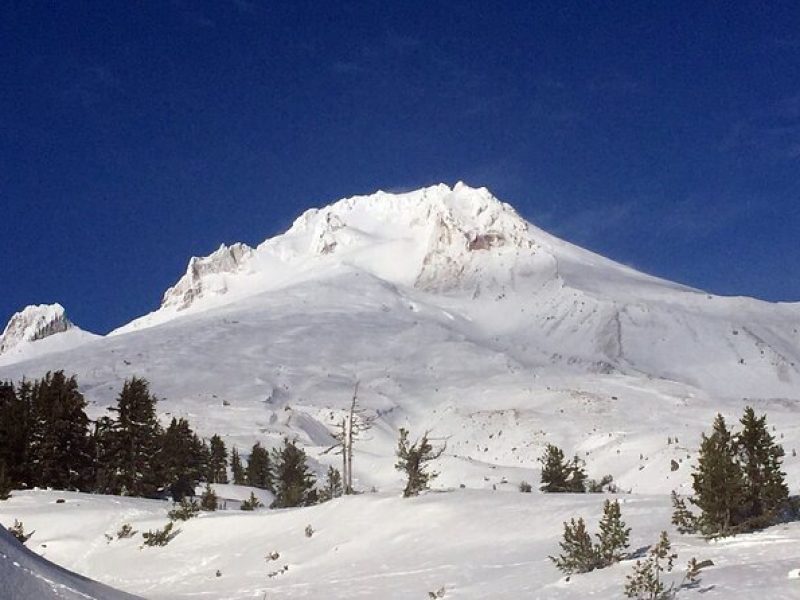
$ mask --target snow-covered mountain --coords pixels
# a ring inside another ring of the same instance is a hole
[[[112,402],[124,378],[137,374],[149,379],[165,413],[187,415],[203,434],[218,432],[243,449],[257,439],[279,440],[283,435],[296,436],[313,451],[330,443],[330,426],[347,403],[355,380],[361,380],[361,402],[381,416],[356,469],[364,485],[390,485],[397,479],[391,464],[398,426],[432,430],[449,440],[450,482],[488,486],[487,471],[501,478],[535,477],[536,459],[544,442],[553,441],[583,454],[592,472],[611,472],[628,488],[659,492],[687,482],[688,469],[664,477],[672,458],[683,460],[717,409],[736,417],[746,402],[779,418],[791,443],[800,447],[800,304],[774,304],[747,298],[723,298],[641,273],[558,239],[528,222],[486,190],[459,184],[451,188],[443,184],[403,194],[379,193],[345,199],[301,215],[288,231],[253,248],[240,244],[223,246],[205,258],[191,258],[186,274],[165,294],[161,307],[102,338],[91,339],[69,349],[0,365],[0,379],[34,377],[57,368],[76,374],[97,415]],[[681,438],[681,447],[666,447],[667,436]],[[788,463],[790,473],[800,473],[800,464]]]
[[[76,327],[67,317],[64,309],[59,303],[45,305],[31,305],[14,314],[9,321],[0,337],[0,364],[15,362],[43,354],[70,349],[97,337]]]
[[[107,542],[104,534],[131,520],[142,530],[164,524],[164,503],[75,495],[55,506],[50,492],[22,492],[0,507],[0,517],[25,516],[26,524],[45,530],[36,547],[70,568],[147,597],[297,597],[368,597],[417,598],[442,586],[463,598],[578,598],[599,590],[600,598],[618,598],[628,563],[566,583],[544,557],[556,551],[561,521],[578,513],[597,520],[602,502],[594,496],[498,494],[538,480],[540,451],[550,441],[585,459],[590,478],[610,474],[625,494],[623,512],[634,526],[635,544],[649,544],[669,522],[668,491],[686,491],[699,439],[719,410],[734,424],[746,403],[765,413],[786,453],[784,465],[792,494],[800,481],[800,305],[716,296],[647,275],[556,238],[527,221],[485,189],[438,185],[408,193],[358,196],[303,213],[288,231],[253,248],[238,243],[190,260],[186,273],[165,293],[160,308],[100,338],[71,327],[61,308],[30,307],[12,319],[2,340],[11,349],[0,354],[0,380],[38,377],[55,368],[76,374],[95,418],[113,403],[124,379],[136,374],[150,380],[162,417],[185,416],[202,435],[217,434],[244,453],[256,440],[270,447],[286,436],[299,439],[319,473],[339,459],[324,452],[359,380],[359,404],[377,418],[373,428],[355,445],[355,487],[380,491],[307,509],[241,515],[217,513],[193,520],[167,549],[140,551],[135,540]],[[699,539],[678,542],[679,552],[712,558],[720,566],[708,574],[707,597],[793,597],[796,555],[784,552],[800,535],[794,526],[708,547]],[[470,489],[405,501],[396,497],[402,480],[393,467],[399,427],[447,441],[447,452],[437,463],[439,489]],[[274,549],[286,554],[291,576],[265,580],[264,553]],[[301,531],[310,522],[323,533],[309,541]]]

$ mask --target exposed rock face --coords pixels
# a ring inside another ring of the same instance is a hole
[[[528,232],[527,223],[508,205],[497,200],[485,189],[475,190],[459,183],[448,196],[434,198],[429,200],[427,215],[424,220],[430,224],[430,234],[425,255],[414,287],[433,290],[444,290],[469,283],[484,270],[480,253],[496,252],[502,249],[530,253],[535,245]]]
[[[161,304],[162,308],[171,307],[181,310],[190,306],[195,299],[211,294],[225,294],[228,289],[227,276],[241,271],[244,265],[253,253],[253,249],[243,243],[236,243],[230,246],[223,245],[209,256],[191,258],[185,275],[172,287],[166,291]]]
[[[22,342],[30,342],[42,339],[72,329],[73,325],[67,318],[63,307],[58,303],[47,305],[31,305],[13,315],[0,338],[0,354],[4,354]]]

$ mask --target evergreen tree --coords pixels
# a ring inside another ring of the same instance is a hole
[[[732,532],[737,520],[737,515],[743,501],[745,490],[741,469],[735,460],[734,440],[727,428],[723,417],[719,413],[714,421],[713,432],[709,437],[703,434],[697,465],[692,475],[695,497],[691,500],[702,512],[698,524],[702,532],[709,535],[721,534],[726,535]]]
[[[788,488],[784,480],[785,475],[781,470],[781,464],[784,453],[783,448],[774,442],[774,438],[768,431],[766,423],[766,415],[757,418],[752,407],[747,407],[741,420],[742,428],[741,432],[735,436],[734,445],[744,475],[744,486],[740,518],[747,527],[765,526],[773,520],[776,512],[788,499]]]
[[[219,435],[215,435],[210,438],[209,453],[209,462],[208,467],[207,480],[213,483],[228,484],[227,468],[228,464],[227,458],[228,454],[224,443]]]
[[[246,474],[242,464],[240,456],[236,447],[233,447],[231,454],[231,470],[234,484],[239,485],[244,485],[247,483]]]
[[[13,484],[8,474],[8,470],[4,461],[0,461],[0,501],[7,500],[10,496],[13,488]]]
[[[569,466],[568,491],[575,493],[585,493],[587,477],[583,462],[576,454]]]
[[[94,471],[94,482],[92,488],[96,493],[111,494],[118,492],[114,487],[116,478],[115,465],[115,444],[114,433],[115,423],[113,419],[108,416],[104,416],[95,421],[92,437],[95,452]]]
[[[92,447],[92,439],[89,433],[89,420],[85,412],[86,401],[79,391],[75,377],[67,378],[62,371],[47,373],[44,378],[35,382],[31,390],[32,404],[32,418],[30,440],[30,457],[32,480],[36,486],[85,491],[91,489],[93,482],[94,451]]]
[[[671,523],[676,526],[679,533],[684,534],[697,532],[697,519],[693,513],[688,509],[684,500],[673,490],[671,493],[671,500],[673,508],[673,513]]]
[[[263,507],[263,505],[251,490],[249,498],[245,500],[241,503],[240,508],[243,511],[254,511],[255,509]]]
[[[29,382],[23,382],[18,391],[11,383],[0,383],[0,463],[6,463],[6,476],[13,487],[25,487],[31,483],[28,454],[30,443],[31,415],[31,393],[32,387]]]
[[[206,511],[216,511],[218,507],[218,497],[216,493],[209,483],[207,483],[200,500],[200,509]]]
[[[666,532],[662,531],[658,543],[651,547],[645,560],[637,560],[632,574],[628,576],[624,590],[625,596],[639,600],[673,600],[681,589],[694,587],[698,584],[700,572],[700,566],[694,557],[689,560],[683,579],[676,585],[674,581],[667,586],[663,578],[665,574],[672,572],[677,554],[672,552],[671,545]]]
[[[621,518],[621,512],[619,502],[606,500],[604,504],[603,516],[599,524],[599,531],[596,535],[598,542],[595,550],[601,567],[607,566],[620,561],[625,557],[625,551],[629,545],[630,528],[626,527]]]
[[[273,450],[273,461],[275,471],[274,486],[275,499],[272,505],[273,508],[280,508],[302,506],[308,506],[317,502],[317,496],[314,488],[315,480],[307,465],[305,452],[292,441],[285,439],[283,448]]]
[[[404,497],[416,496],[422,491],[428,489],[431,481],[438,476],[438,472],[429,472],[426,468],[427,463],[437,459],[444,453],[446,446],[435,449],[428,439],[428,431],[420,439],[413,443],[409,442],[407,429],[401,428],[396,454],[397,458],[396,469],[404,472],[408,479],[403,493]]]
[[[563,450],[552,444],[547,444],[544,453],[539,460],[542,466],[540,490],[547,492],[585,492],[586,476],[582,461],[575,455],[571,463],[565,460]]]
[[[340,471],[332,466],[329,466],[326,477],[325,487],[320,491],[320,502],[325,501],[340,497],[343,493],[342,477]]]
[[[168,486],[172,497],[175,502],[179,502],[186,496],[194,496],[194,490],[198,482],[203,478],[206,467],[206,451],[202,442],[192,430],[187,421],[183,418],[177,419],[173,418],[170,424],[161,437],[159,453],[159,479],[163,485]]]
[[[162,474],[158,468],[161,429],[156,416],[156,407],[157,399],[150,393],[148,381],[134,377],[125,381],[117,400],[117,407],[109,409],[117,415],[112,434],[113,449],[110,466],[113,473],[111,487],[114,493],[148,497],[155,495],[161,485]]]
[[[576,522],[574,518],[564,524],[563,540],[559,544],[563,553],[556,557],[548,556],[557,568],[567,575],[592,571],[598,566],[597,555],[589,534],[586,529],[584,520],[580,517]]]
[[[248,485],[261,489],[274,490],[273,483],[271,459],[267,450],[261,446],[260,442],[256,442],[251,451],[246,470]]]

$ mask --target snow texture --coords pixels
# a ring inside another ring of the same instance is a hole
[[[70,571],[53,563],[19,543],[4,527],[0,527],[0,600],[41,600],[52,599],[75,600],[135,600],[136,596],[114,590],[104,585]]]

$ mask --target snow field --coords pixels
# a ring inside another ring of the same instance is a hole
[[[36,552],[72,570],[149,599],[342,598],[423,598],[444,586],[447,598],[476,599],[492,598],[619,599],[626,575],[632,570],[633,560],[566,580],[546,557],[557,552],[564,519],[583,516],[590,531],[595,530],[606,494],[548,495],[466,490],[429,493],[416,499],[403,499],[394,494],[362,494],[303,509],[214,512],[176,525],[182,532],[164,548],[142,548],[141,532],[164,526],[169,505],[165,502],[46,491],[18,492],[0,507],[2,523],[18,518],[37,533],[27,544]],[[623,519],[632,527],[631,552],[655,542],[661,529],[667,529],[678,554],[674,579],[680,579],[688,558],[713,559],[714,566],[704,570],[699,588],[681,594],[687,598],[789,599],[798,597],[798,580],[789,577],[800,562],[800,523],[780,525],[758,533],[712,542],[675,533],[669,524],[671,509],[665,496],[620,495]],[[139,531],[132,539],[107,541],[105,534],[112,534],[126,521]],[[315,532],[309,539],[303,532],[308,524]],[[281,554],[275,561],[264,558],[272,552]],[[268,576],[288,565],[284,573]]]

